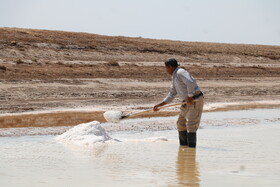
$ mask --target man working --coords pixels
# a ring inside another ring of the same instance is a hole
[[[180,99],[184,102],[187,102],[187,104],[183,104],[180,109],[180,113],[177,122],[177,127],[179,134],[179,139],[180,145],[185,145],[191,147],[196,147],[196,132],[199,126],[203,108],[204,103],[204,99],[203,94],[197,84],[195,79],[184,69],[179,68],[176,59],[171,58],[165,62],[166,71],[172,76],[172,84],[169,92],[166,98],[161,103],[154,106],[154,111],[158,111],[160,107],[165,105],[171,102],[178,93]]]

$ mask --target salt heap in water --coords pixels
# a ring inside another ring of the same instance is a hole
[[[103,115],[105,119],[109,122],[118,123],[122,117],[122,112],[120,111],[106,111]]]
[[[99,142],[104,142],[112,139],[108,134],[104,128],[100,125],[100,122],[96,121],[92,121],[92,122],[80,124],[70,129],[56,138],[59,141],[65,143],[72,143],[77,145],[84,146],[90,145]]]

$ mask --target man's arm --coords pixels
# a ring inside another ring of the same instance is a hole
[[[167,104],[172,102],[172,101],[175,97],[177,94],[177,92],[173,83],[172,84],[170,88],[169,92],[167,96],[163,101],[164,102]]]
[[[160,103],[154,106],[153,110],[155,111],[159,111],[160,110],[159,107],[163,106],[171,102],[172,102],[172,101],[177,94],[177,92],[175,88],[174,87],[173,82],[170,88],[170,90],[166,98]]]

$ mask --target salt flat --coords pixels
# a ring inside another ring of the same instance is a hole
[[[187,186],[278,186],[280,182],[279,178],[280,170],[279,148],[280,144],[279,134],[280,130],[280,122],[279,109],[260,109],[256,110],[236,111],[204,113],[203,122],[198,132],[198,144],[196,149],[178,146],[178,134],[175,129],[167,130],[150,130],[138,128],[132,131],[109,131],[110,124],[101,124],[108,132],[111,137],[120,141],[108,141],[95,143],[89,139],[85,144],[62,143],[56,140],[58,136],[34,136],[4,137],[0,138],[0,166],[1,186]],[[118,125],[123,127],[131,125],[146,126],[162,121],[167,124],[175,122],[176,117],[166,117],[168,118],[133,119],[125,121]]]

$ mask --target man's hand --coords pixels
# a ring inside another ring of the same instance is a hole
[[[154,111],[159,111],[160,109],[158,108],[167,104],[168,103],[163,102],[162,103],[155,105],[153,108]]]
[[[153,108],[154,111],[159,111],[160,109],[159,108],[160,106],[159,105],[155,105]]]
[[[188,105],[192,105],[193,104],[193,100],[195,100],[191,97],[188,97],[187,102]]]

